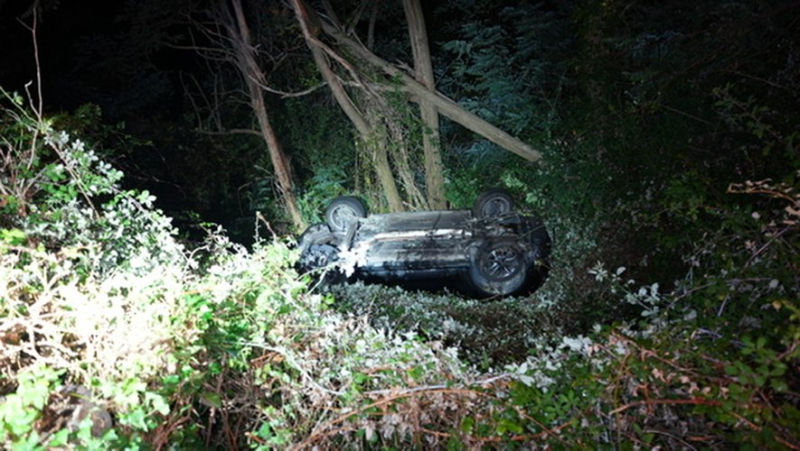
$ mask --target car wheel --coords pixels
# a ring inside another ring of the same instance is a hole
[[[325,219],[330,228],[334,232],[345,232],[347,228],[355,219],[366,217],[366,209],[363,203],[357,198],[350,196],[344,196],[333,200],[326,210],[325,215]]]
[[[525,253],[522,247],[514,239],[493,239],[479,247],[471,260],[468,275],[469,282],[480,297],[505,296],[510,295],[520,291],[525,285],[528,273],[526,264]]]
[[[480,195],[476,201],[473,208],[473,216],[480,219],[494,217],[509,213],[513,210],[513,201],[510,195],[504,189],[496,188],[487,191]]]
[[[309,227],[301,236],[298,241],[298,245],[300,252],[300,256],[298,262],[298,270],[304,273],[321,269],[336,261],[338,255],[337,238],[326,224],[316,224]]]

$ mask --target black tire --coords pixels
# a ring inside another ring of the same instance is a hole
[[[303,273],[315,271],[326,267],[336,261],[338,254],[337,239],[328,226],[320,223],[310,226],[301,236],[298,241],[298,247],[300,251],[300,256],[297,264],[297,268],[299,272]]]
[[[357,198],[350,196],[344,196],[333,200],[326,210],[325,215],[325,221],[333,232],[338,233],[342,233],[346,231],[350,223],[356,219],[366,217],[367,211],[363,203]]]
[[[524,250],[514,239],[502,238],[497,238],[488,241],[479,247],[471,259],[470,266],[467,274],[467,278],[474,292],[481,298],[494,297],[502,297],[518,293],[525,288],[528,280],[528,270]]]
[[[500,216],[511,212],[514,208],[513,200],[509,194],[504,190],[499,188],[495,188],[487,191],[480,195],[476,201],[473,208],[473,216],[479,219],[490,218]]]

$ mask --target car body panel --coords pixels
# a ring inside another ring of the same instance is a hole
[[[355,231],[353,240],[349,244],[349,250],[364,256],[359,267],[360,271],[380,273],[390,270],[408,272],[434,270],[468,265],[468,256],[465,245],[472,232],[465,226],[471,218],[471,212],[464,210],[452,210],[450,211],[433,211],[372,215],[353,224]],[[400,278],[411,274],[399,274]]]

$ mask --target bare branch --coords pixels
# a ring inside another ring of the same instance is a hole
[[[336,27],[341,28],[342,26],[341,22],[330,4],[329,0],[322,0],[321,2],[324,10],[329,19]]]
[[[196,129],[195,132],[201,134],[205,135],[218,136],[224,136],[236,134],[244,134],[257,136],[263,138],[261,131],[250,129],[231,129],[215,131],[206,130],[200,129]]]
[[[259,84],[261,88],[270,93],[279,95],[283,98],[292,98],[301,97],[309,94],[329,84],[326,82],[322,82],[318,84],[304,90],[296,92],[287,92],[275,89],[268,86],[264,84],[260,83]]]
[[[297,3],[295,10],[305,38],[307,42],[322,50],[326,54],[335,60],[350,73],[353,80],[360,83],[360,78],[354,66],[323,42],[316,36],[316,32],[320,27],[322,23],[316,15],[313,10],[307,9],[304,3]],[[309,25],[313,25],[315,32],[312,31]],[[333,27],[331,24],[326,26]]]
[[[369,21],[367,41],[367,48],[371,50],[374,49],[374,41],[375,43],[374,35],[375,27],[379,10],[380,2],[374,2],[373,5]]]
[[[355,28],[360,20],[362,15],[368,4],[373,4],[373,11],[377,11],[377,8],[380,2],[377,2],[369,0],[362,0],[360,3],[349,24],[347,27],[347,34],[353,34]],[[371,19],[374,17],[372,15]]]

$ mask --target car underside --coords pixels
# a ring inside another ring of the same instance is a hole
[[[512,212],[510,197],[503,192],[495,191],[481,197],[473,210],[442,210],[366,215],[366,209],[353,197],[336,199],[326,211],[327,224],[312,225],[299,239],[301,254],[299,265],[302,272],[326,271],[328,280],[356,279],[396,283],[439,280],[443,285],[447,282],[466,294],[480,298],[499,297],[532,292],[542,284],[549,268],[550,238],[541,219]]]

